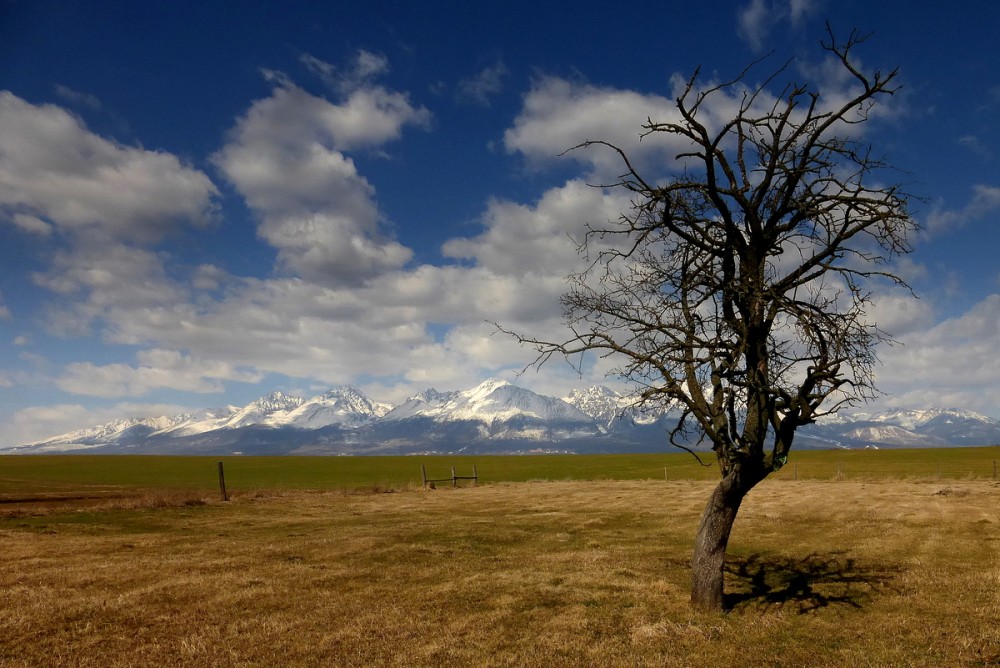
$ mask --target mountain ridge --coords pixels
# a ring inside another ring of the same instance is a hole
[[[637,411],[630,399],[603,385],[575,390],[561,398],[543,395],[502,380],[490,379],[466,390],[440,392],[431,387],[394,406],[372,400],[356,387],[340,385],[310,399],[274,391],[241,407],[233,406],[154,418],[123,418],[1,450],[5,454],[57,453],[62,452],[231,454],[235,452],[270,454],[408,454],[432,452],[643,452],[671,450],[666,434],[677,419],[668,412]],[[930,408],[835,415],[800,429],[795,441],[799,448],[936,447],[1000,444],[1000,421],[973,412],[956,409]]]

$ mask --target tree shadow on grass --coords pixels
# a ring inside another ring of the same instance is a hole
[[[874,594],[891,588],[892,581],[901,570],[897,567],[863,564],[838,552],[821,556],[815,553],[798,560],[785,557],[753,555],[731,559],[725,567],[729,592],[725,598],[726,610],[749,609],[789,608],[802,614],[831,606],[845,606],[858,609],[870,601]]]

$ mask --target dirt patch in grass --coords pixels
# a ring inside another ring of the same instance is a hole
[[[697,614],[687,606],[689,547],[710,483],[682,481],[516,483],[440,490],[250,493],[222,502],[93,508],[34,518],[0,518],[0,629],[0,666],[354,666],[391,665],[580,666],[750,666],[993,665],[1000,660],[1000,486],[982,481],[936,483],[767,481],[748,497],[732,539],[727,583],[732,610],[724,614]]]

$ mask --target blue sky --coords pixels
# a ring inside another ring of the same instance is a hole
[[[895,266],[921,297],[877,292],[874,318],[902,344],[880,350],[880,407],[960,406],[1000,418],[1000,129],[999,10],[981,2],[782,0],[687,3],[529,3],[99,2],[0,0],[0,447],[127,415],[148,416],[248,401],[275,388],[310,396],[336,384],[356,384],[375,399],[399,401],[424,388],[462,389],[492,375],[513,379],[531,355],[491,329],[487,319],[533,333],[557,335],[563,278],[580,266],[570,238],[588,223],[613,219],[626,202],[586,185],[617,168],[606,154],[557,154],[587,138],[616,140],[662,170],[670,148],[636,141],[643,119],[667,115],[675,85],[700,65],[704,81],[724,81],[769,51],[775,54],[750,75],[760,78],[791,57],[791,72],[835,94],[844,88],[818,47],[827,19],[841,36],[853,28],[875,33],[856,53],[866,69],[899,67],[903,88],[865,129],[865,137],[895,165],[909,190],[923,198],[912,209],[924,229],[914,240],[915,251]],[[516,379],[523,386],[551,394],[602,381],[602,364],[589,365],[582,379],[560,362]]]

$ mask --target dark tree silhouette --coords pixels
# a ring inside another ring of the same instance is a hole
[[[680,446],[694,435],[711,442],[722,478],[709,500],[698,528],[692,563],[692,604],[705,610],[722,608],[725,553],[731,529],[746,493],[786,463],[797,429],[844,407],[873,397],[874,346],[888,337],[871,321],[871,283],[880,280],[907,288],[887,265],[894,256],[908,252],[907,236],[915,227],[902,186],[885,179],[889,167],[862,138],[860,131],[880,100],[895,93],[897,71],[864,73],[850,54],[866,38],[854,32],[841,44],[830,29],[822,46],[849,75],[851,85],[827,96],[808,84],[789,84],[777,96],[768,91],[786,74],[787,63],[757,87],[746,84],[753,65],[728,84],[700,88],[696,72],[676,101],[677,118],[643,125],[642,141],[681,140],[691,148],[677,155],[679,175],[658,183],[644,177],[624,149],[604,141],[587,141],[574,149],[596,148],[618,152],[625,172],[616,182],[597,186],[630,191],[634,205],[616,221],[590,229],[580,249],[591,262],[586,272],[570,277],[570,289],[562,299],[569,335],[565,340],[549,341],[509,332],[538,351],[537,365],[557,355],[573,358],[591,350],[616,361],[614,374],[632,381],[639,405],[668,407],[681,413],[670,442]],[[735,101],[731,118],[719,122],[712,103]]]

